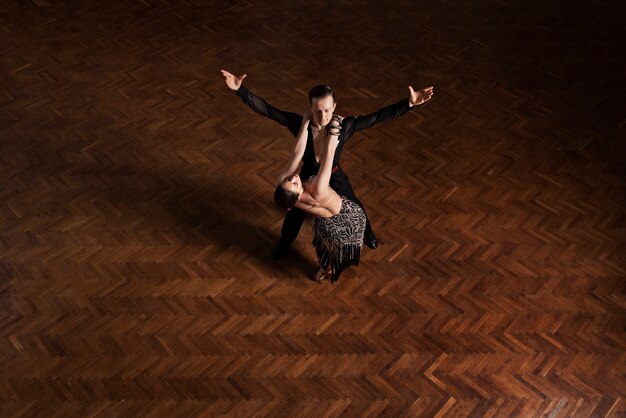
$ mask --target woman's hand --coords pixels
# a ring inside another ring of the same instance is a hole
[[[341,123],[343,119],[341,116],[335,115],[334,115],[329,123],[327,127],[328,135],[329,136],[339,136],[341,132],[341,127],[342,129]]]

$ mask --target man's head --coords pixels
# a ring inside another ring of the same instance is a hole
[[[276,205],[284,209],[289,209],[295,205],[303,191],[303,187],[300,178],[297,174],[293,174],[282,181],[276,188],[274,196],[274,201]]]
[[[327,85],[319,85],[312,88],[309,93],[309,99],[311,106],[311,110],[313,122],[321,126],[326,126],[330,121],[336,106],[335,98],[335,94],[331,87]]]

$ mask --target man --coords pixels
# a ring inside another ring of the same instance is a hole
[[[343,119],[341,132],[334,159],[330,186],[340,194],[355,202],[364,209],[362,204],[355,196],[348,178],[339,165],[339,160],[343,146],[354,133],[402,115],[409,111],[413,106],[422,104],[431,99],[434,87],[428,87],[417,92],[409,85],[409,98],[365,116],[350,116]],[[320,157],[323,153],[323,146],[326,135],[326,127],[331,120],[336,107],[335,94],[329,86],[321,85],[312,88],[309,93],[309,101],[311,106],[312,120],[308,128],[307,144],[303,158],[303,164],[299,178],[306,179],[318,173]],[[236,76],[229,72],[221,70],[227,86],[232,90],[250,107],[258,113],[273,120],[286,127],[296,138],[302,123],[302,115],[277,109],[249,91],[241,82],[247,75]],[[288,211],[282,227],[280,240],[272,251],[272,259],[280,258],[297,236],[307,213],[295,207]],[[367,217],[364,242],[368,247],[375,249],[378,244]]]

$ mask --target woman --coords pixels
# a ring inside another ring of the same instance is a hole
[[[318,175],[304,181],[295,173],[305,151],[307,138],[307,130],[311,115],[307,113],[303,117],[302,125],[298,135],[294,152],[286,168],[279,178],[274,197],[275,203],[282,208],[288,209],[294,206],[315,216],[313,241],[321,268],[314,276],[315,281],[328,280],[335,282],[344,268],[358,264],[362,247],[366,221],[365,213],[359,205],[344,197],[337,194],[329,185],[333,160],[341,128],[341,118],[335,115],[327,127],[328,134],[323,148]]]

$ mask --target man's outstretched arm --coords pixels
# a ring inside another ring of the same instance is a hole
[[[370,114],[362,116],[357,116],[353,118],[346,118],[344,122],[348,137],[353,133],[370,127],[376,124],[384,122],[407,113],[413,106],[420,105],[431,99],[433,95],[433,87],[429,87],[415,92],[409,85],[409,98],[402,100],[397,103],[390,105]]]
[[[226,70],[220,70],[225,79],[226,85],[232,90],[250,107],[256,112],[288,128],[294,136],[297,136],[302,120],[302,116],[292,112],[287,112],[276,108],[267,103],[266,101],[250,92],[246,87],[242,85],[242,81],[247,75],[236,76]]]

